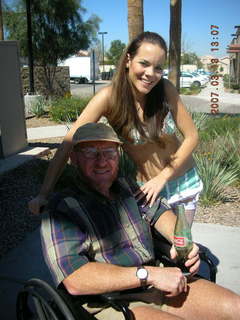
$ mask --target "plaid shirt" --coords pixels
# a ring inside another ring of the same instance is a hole
[[[85,186],[79,190],[65,192],[61,194],[57,194],[51,202],[49,212],[43,216],[41,229],[42,243],[45,258],[46,262],[50,269],[56,285],[59,285],[66,277],[85,264],[93,261],[109,263],[124,266],[136,266],[148,263],[154,259],[154,254],[150,226],[154,224],[162,213],[169,209],[168,207],[159,202],[150,209],[143,211],[137,204],[133,196],[129,186],[124,179],[119,179],[112,185],[118,195],[117,200],[109,200]]]

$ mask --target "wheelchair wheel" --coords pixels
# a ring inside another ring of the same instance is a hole
[[[78,310],[74,310],[74,307],[61,296],[58,291],[51,287],[49,284],[42,280],[38,279],[32,279],[27,281],[23,289],[19,293],[17,299],[16,311],[17,315],[17,320],[67,320],[90,320],[97,319],[87,312],[82,306],[78,306]]]

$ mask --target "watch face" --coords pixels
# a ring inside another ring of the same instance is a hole
[[[141,268],[137,270],[137,275],[139,279],[143,280],[147,279],[148,273],[146,269],[142,268]]]

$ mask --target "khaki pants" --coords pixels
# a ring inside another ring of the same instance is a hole
[[[145,291],[144,292],[135,294],[135,293],[131,294],[121,295],[122,299],[127,302],[129,309],[140,306],[151,306],[151,307],[159,309],[163,311],[164,309],[163,299],[163,295],[162,292],[154,288],[150,288]],[[117,311],[111,307],[105,308],[93,306],[86,304],[85,303],[84,307],[87,311],[93,314],[99,320],[124,320],[124,316],[123,316],[122,312]]]

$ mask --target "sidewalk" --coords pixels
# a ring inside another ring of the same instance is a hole
[[[27,133],[28,141],[40,139],[43,139],[57,137],[63,137],[67,134],[68,130],[67,126],[65,125],[58,125],[54,126],[39,127],[33,128],[27,128]]]
[[[215,103],[217,104],[219,112],[220,113],[240,114],[240,94],[234,93],[229,93],[224,91],[223,82],[220,78],[218,86],[212,86],[210,81],[205,88],[203,88],[199,94],[195,96],[181,95],[183,101],[191,112],[200,112],[211,113],[211,105],[212,103],[211,99],[215,98]]]
[[[27,147],[24,151],[9,157],[5,159],[0,159],[0,174],[15,168],[20,165],[30,160],[31,160],[35,157],[40,157],[49,153],[51,149],[44,147],[37,147],[33,148]],[[64,137],[68,130],[66,125],[59,125],[55,126],[52,126],[32,128],[27,128],[27,133],[28,141],[57,137]]]
[[[39,233],[38,229],[32,233],[28,234],[26,238],[15,248],[8,253],[0,262],[0,274],[2,278],[0,278],[1,283],[0,290],[0,307],[1,319],[6,320],[16,320],[15,313],[16,295],[23,286],[16,281],[24,281],[33,278],[40,278],[45,280],[52,284],[51,276],[44,262],[42,254]],[[219,225],[194,223],[193,226],[193,235],[194,241],[210,249],[212,257],[218,267],[217,280],[217,284],[227,287],[240,295],[240,249],[240,228],[227,227]],[[206,272],[202,267],[202,273]],[[7,278],[5,281],[3,277]]]

